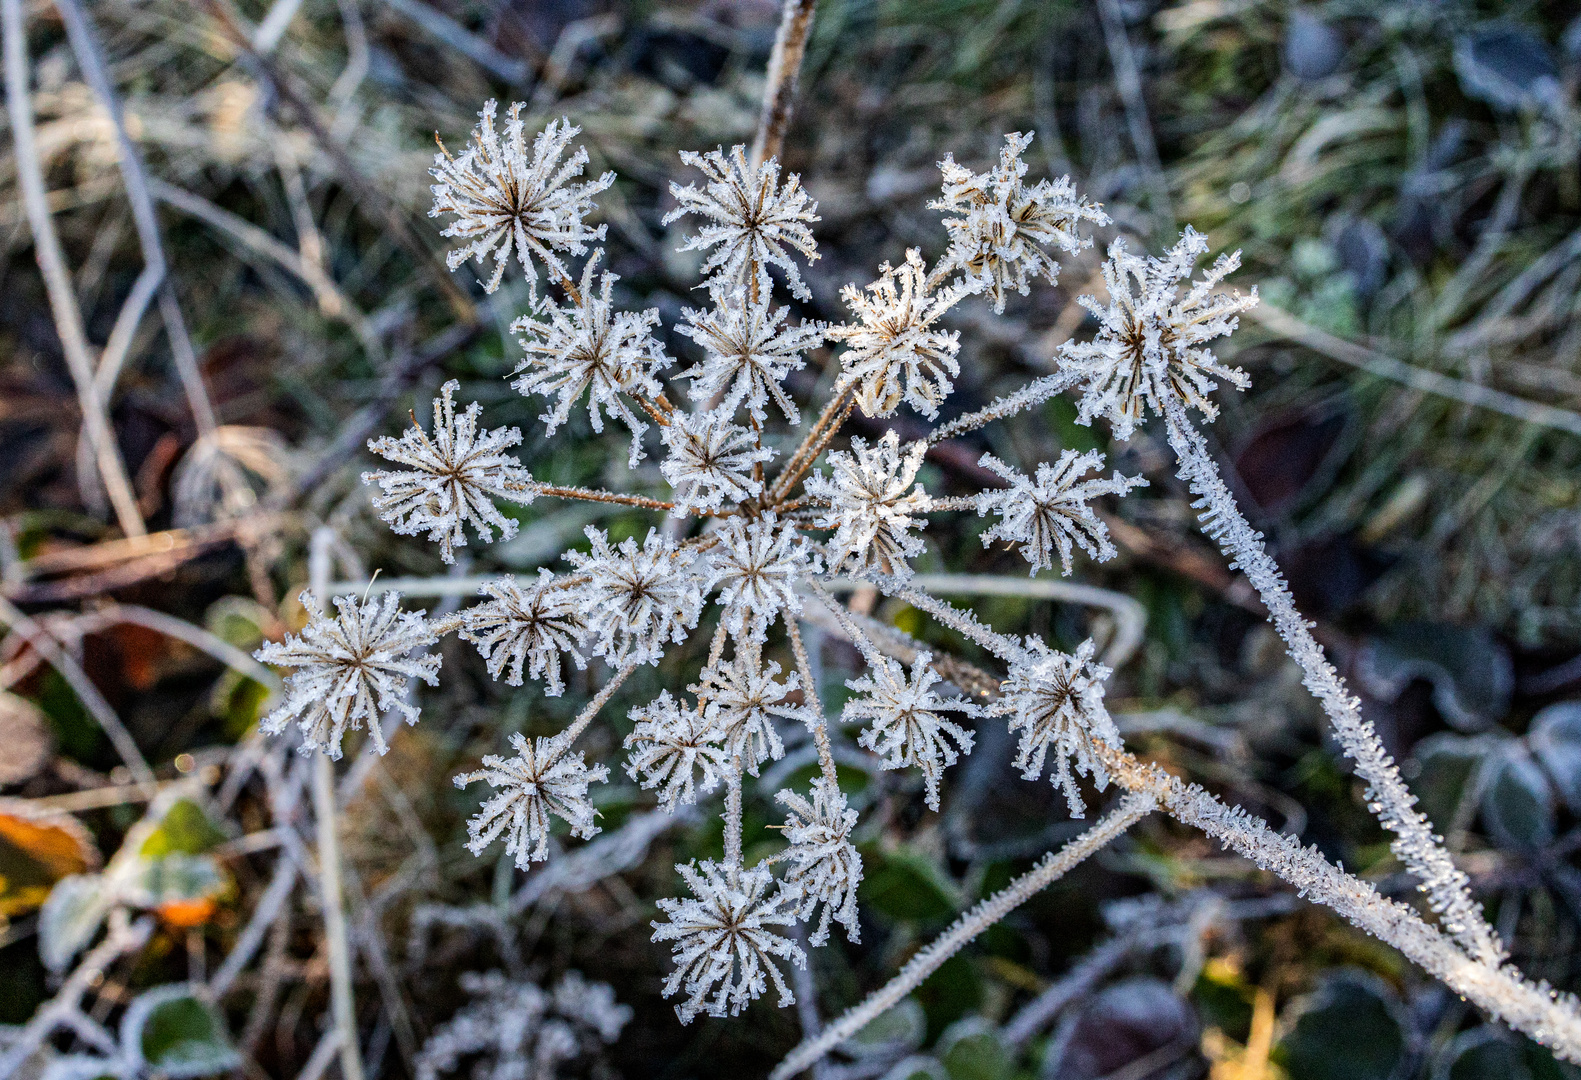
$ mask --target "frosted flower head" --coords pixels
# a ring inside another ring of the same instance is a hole
[[[531,1076],[553,1076],[555,1063],[598,1051],[602,1044],[615,1043],[634,1010],[616,1002],[613,989],[605,983],[590,983],[577,971],[568,971],[549,993],[532,981],[509,978],[499,971],[462,973],[458,982],[471,999],[426,1040],[414,1063],[416,1080],[436,1080],[441,1075],[457,1072],[464,1059],[476,1059],[471,1069],[472,1080],[519,1080]]]
[[[1088,500],[1107,494],[1125,495],[1131,488],[1148,485],[1142,477],[1125,478],[1117,470],[1112,479],[1079,480],[1087,471],[1103,467],[1104,455],[1096,450],[1081,454],[1066,449],[1056,464],[1039,463],[1035,481],[987,453],[978,462],[1010,482],[1010,488],[983,492],[976,498],[979,514],[995,511],[1002,519],[981,535],[984,548],[998,540],[1019,546],[1030,565],[1030,575],[1053,565],[1053,554],[1057,549],[1064,575],[1072,572],[1073,545],[1078,545],[1097,561],[1104,561],[1116,555],[1105,524],[1088,504]]]
[[[697,554],[650,529],[641,547],[631,537],[612,547],[605,532],[590,525],[584,530],[592,545],[591,553],[568,551],[565,556],[587,580],[578,592],[594,655],[603,656],[613,667],[633,663],[657,664],[667,643],[684,641],[688,631],[695,626],[705,601],[694,565]]]
[[[856,811],[847,807],[846,799],[837,784],[821,776],[814,779],[809,800],[790,790],[781,790],[775,798],[789,809],[783,832],[789,846],[783,856],[790,865],[785,878],[786,890],[797,894],[797,918],[807,921],[819,904],[823,905],[820,922],[808,941],[816,947],[828,941],[831,919],[845,926],[848,941],[859,942],[857,891],[863,877],[863,861],[850,837],[859,819]]]
[[[773,459],[773,449],[757,445],[752,432],[732,421],[728,410],[722,408],[707,412],[691,414],[675,411],[659,434],[668,452],[659,469],[673,488],[674,516],[683,516],[692,511],[717,511],[726,501],[737,503],[760,495],[763,485],[754,468]]]
[[[1031,280],[1042,278],[1052,285],[1057,282],[1059,265],[1047,248],[1075,254],[1092,242],[1079,236],[1078,227],[1083,220],[1101,226],[1110,223],[1101,208],[1078,196],[1068,177],[1027,186],[1022,179],[1028,170],[1020,155],[1032,141],[1032,133],[1008,133],[997,167],[979,175],[957,164],[948,153],[939,166],[943,175],[942,198],[929,204],[930,208],[957,214],[944,220],[951,247],[935,272],[959,271],[969,286],[986,291],[993,301],[996,313],[1003,313],[1007,288],[1027,296]]]
[[[763,662],[760,651],[749,640],[732,659],[704,668],[697,686],[688,688],[697,696],[706,717],[721,733],[726,756],[739,759],[750,775],[757,776],[759,764],[769,759],[778,760],[784,756],[784,745],[774,726],[774,717],[800,720],[804,713],[800,706],[782,704],[787,695],[799,687],[799,676],[791,672],[783,683],[776,680],[782,668],[774,661]]]
[[[482,265],[492,253],[496,266],[484,289],[492,294],[498,287],[513,250],[536,295],[537,275],[534,256],[546,263],[558,277],[569,280],[570,274],[556,252],[583,255],[589,241],[603,240],[607,226],[589,227],[582,220],[596,208],[591,197],[613,185],[615,174],[608,171],[593,182],[569,183],[581,174],[589,156],[581,147],[567,161],[561,160],[570,142],[581,131],[564,119],[552,122],[534,138],[529,160],[521,117],[523,103],[511,104],[503,137],[495,128],[497,105],[492,99],[485,103],[467,149],[456,159],[443,151],[435,157],[432,217],[454,213],[455,219],[440,234],[469,241],[448,253],[447,264],[452,271],[471,258]]]
[[[630,713],[635,725],[623,743],[628,752],[626,773],[645,790],[658,788],[659,805],[668,812],[674,812],[678,804],[693,804],[696,800],[697,770],[702,769],[701,786],[704,792],[713,791],[728,770],[730,760],[723,747],[724,733],[712,719],[672,698],[668,691],[663,691],[655,701]]]
[[[564,691],[560,653],[569,654],[580,670],[587,665],[576,646],[589,632],[578,591],[542,568],[538,580],[521,586],[511,574],[485,582],[479,591],[491,600],[464,608],[462,638],[474,644],[487,664],[490,677],[497,679],[506,672],[508,686],[522,686],[524,670],[528,677],[545,680],[545,696],[558,696]]]
[[[671,941],[676,968],[663,984],[666,998],[684,989],[688,999],[675,1008],[683,1025],[702,1013],[716,1017],[733,1016],[766,991],[770,979],[778,993],[780,1007],[794,1003],[794,997],[774,959],[783,959],[805,968],[806,956],[794,941],[772,929],[794,924],[795,916],[783,891],[769,892],[775,881],[767,867],[739,868],[722,866],[706,859],[701,864],[676,866],[694,896],[687,899],[664,898],[657,902],[670,921],[653,923],[653,941]]]
[[[731,285],[745,280],[750,266],[777,265],[785,272],[791,294],[802,300],[812,300],[788,247],[813,262],[819,257],[809,225],[819,220],[815,204],[801,187],[798,175],[792,174],[781,188],[778,162],[772,158],[755,167],[746,157],[744,145],[735,145],[727,156],[720,148],[705,154],[683,151],[680,160],[702,171],[707,179],[704,189],[672,182],[669,190],[679,205],[661,220],[666,226],[688,214],[698,214],[710,220],[682,244],[681,251],[716,248],[700,269],[709,284]]]
[[[719,399],[716,407],[732,414],[743,404],[759,426],[767,421],[767,403],[772,399],[791,425],[800,424],[799,410],[780,385],[790,372],[804,367],[803,355],[822,344],[826,324],[808,321],[791,328],[787,323],[789,308],[773,308],[769,302],[771,285],[766,268],[760,268],[756,290],[744,283],[712,288],[713,308],[702,311],[683,309],[684,322],[676,326],[676,332],[690,338],[705,350],[705,359],[674,376],[679,379],[691,379],[690,396],[701,403]]]
[[[369,450],[407,469],[363,472],[363,483],[376,483],[383,493],[373,499],[376,510],[398,535],[416,535],[427,529],[429,541],[440,541],[443,562],[454,563],[453,548],[467,543],[462,524],[470,522],[484,543],[493,542],[493,528],[499,528],[503,540],[516,534],[517,523],[499,512],[493,501],[496,497],[519,504],[530,504],[535,494],[530,473],[503,451],[522,442],[519,429],[512,427],[479,432],[477,421],[482,406],[474,401],[457,417],[453,397],[460,384],[453,379],[444,384],[435,400],[432,439],[414,422],[398,439],[386,437],[368,441]]]
[[[618,417],[632,431],[631,465],[642,458],[640,440],[648,425],[637,417],[622,395],[653,398],[661,392],[653,372],[669,363],[652,331],[660,321],[656,308],[640,313],[614,310],[611,291],[618,276],[607,272],[595,281],[598,252],[584,266],[578,302],[559,304],[546,300],[511,325],[528,357],[517,366],[511,386],[524,396],[534,393],[558,397],[554,408],[540,417],[550,435],[569,418],[571,409],[586,391],[590,421],[595,432],[603,432],[603,411]]]
[[[344,732],[366,727],[378,753],[387,752],[379,718],[385,710],[398,709],[409,724],[415,724],[420,711],[404,700],[411,677],[436,685],[442,658],[436,654],[410,655],[439,640],[422,611],[402,612],[399,593],[389,592],[373,598],[335,597],[336,617],[328,617],[306,590],[299,597],[310,619],[299,635],[288,635],[283,643],[266,643],[253,654],[262,663],[297,669],[285,678],[284,701],[263,719],[261,729],[274,735],[295,719],[303,735],[303,752],[319,749],[336,761],[341,757]]]
[[[711,568],[706,588],[720,587],[718,603],[724,607],[723,620],[727,630],[737,641],[747,636],[762,642],[769,627],[782,611],[800,613],[802,604],[796,590],[798,580],[822,570],[810,543],[790,524],[782,525],[775,513],[769,512],[756,519],[732,518],[717,535],[718,542],[711,552]]]
[[[928,274],[917,249],[911,249],[898,269],[884,262],[878,279],[862,290],[848,284],[840,295],[859,321],[830,328],[827,336],[845,342],[848,348],[842,355],[843,385],[852,386],[857,405],[869,418],[893,415],[902,400],[930,420],[937,416],[939,404],[953,391],[952,378],[959,375],[959,333],[937,329],[934,323],[964,295],[963,289],[949,288],[935,294],[929,289]]]
[[[943,770],[957,761],[960,754],[970,753],[974,740],[971,733],[942,714],[948,710],[975,717],[982,709],[961,697],[945,699],[931,688],[941,679],[929,666],[931,654],[923,652],[914,660],[909,678],[897,660],[885,659],[860,678],[847,681],[847,686],[862,696],[847,701],[841,718],[844,723],[871,722],[858,737],[859,744],[882,758],[885,770],[917,766],[924,776],[926,804],[936,812],[941,804],[939,793]]]
[[[927,445],[918,441],[901,450],[897,432],[890,430],[871,446],[858,436],[851,439],[851,451],[830,453],[831,476],[826,479],[820,471],[807,479],[804,487],[814,503],[824,508],[814,522],[816,527],[836,530],[827,542],[829,573],[880,573],[904,580],[912,573],[906,560],[922,553],[924,541],[909,530],[921,527],[932,502],[919,482],[909,492],[924,459]]]
[[[1145,405],[1161,413],[1164,399],[1171,394],[1200,411],[1210,421],[1217,417],[1217,407],[1207,398],[1220,380],[1243,390],[1251,384],[1242,369],[1224,367],[1203,343],[1235,331],[1239,313],[1258,303],[1255,287],[1250,295],[1212,291],[1239,265],[1239,252],[1223,256],[1181,296],[1177,284],[1190,277],[1198,259],[1207,251],[1207,239],[1188,226],[1177,244],[1161,258],[1129,255],[1121,238],[1114,241],[1102,269],[1109,294],[1107,306],[1086,295],[1078,301],[1098,318],[1101,327],[1093,342],[1062,344],[1058,356],[1060,366],[1081,376],[1083,383],[1078,420],[1084,424],[1101,415],[1109,420],[1117,437],[1127,439],[1142,420]]]
[[[1085,808],[1076,786],[1075,776],[1092,774],[1102,789],[1109,779],[1090,747],[1095,740],[1118,748],[1122,741],[1103,703],[1104,684],[1111,670],[1093,661],[1094,645],[1089,638],[1072,655],[1052,650],[1041,640],[1028,637],[1024,656],[1013,663],[1001,687],[1001,698],[990,708],[993,713],[1009,716],[1009,730],[1021,733],[1015,767],[1022,770],[1023,779],[1035,780],[1042,776],[1047,756],[1052,752],[1054,760],[1050,781],[1065,794],[1073,817],[1082,817]]]
[[[512,758],[486,754],[479,770],[455,776],[454,783],[458,788],[483,779],[497,791],[468,823],[468,849],[477,855],[502,834],[506,835],[506,853],[514,856],[517,868],[527,869],[532,861],[547,859],[551,815],[562,817],[571,827],[571,834],[585,839],[597,835],[596,812],[586,798],[590,783],[607,781],[608,770],[604,765],[585,766],[582,751],[569,752],[570,740],[562,734],[530,740],[520,733],[511,733],[511,743],[517,754]]]

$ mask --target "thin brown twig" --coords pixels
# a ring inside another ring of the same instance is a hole
[[[780,158],[790,120],[799,76],[818,0],[784,0],[781,20],[769,62],[761,115],[751,154],[752,164],[757,165],[770,158]],[[757,285],[754,275],[747,280]]]

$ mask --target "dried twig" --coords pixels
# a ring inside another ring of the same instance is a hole
[[[781,19],[769,63],[760,119],[750,158],[755,164],[781,156],[786,132],[789,126],[800,71],[818,0],[784,0]]]
[[[18,180],[34,241],[35,255],[46,285],[52,313],[83,413],[85,431],[107,493],[123,532],[128,536],[142,536],[146,529],[110,424],[105,402],[99,391],[81,312],[48,204],[43,170],[37,147],[29,89],[29,69],[21,0],[3,0],[0,7],[4,31],[4,62],[7,102],[15,149]]]

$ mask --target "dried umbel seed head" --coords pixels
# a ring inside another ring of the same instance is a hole
[[[954,390],[952,379],[959,375],[959,333],[936,328],[937,320],[960,300],[967,290],[957,287],[933,293],[919,252],[912,248],[899,268],[883,263],[879,278],[863,290],[847,285],[841,295],[859,322],[834,326],[827,335],[849,346],[841,358],[844,371],[841,387],[849,387],[859,408],[869,417],[891,416],[903,401],[930,420],[937,416],[939,404]]]
[[[521,115],[523,103],[511,104],[503,136],[495,130],[496,101],[486,101],[469,144],[460,157],[453,158],[441,148],[431,173],[439,182],[431,188],[435,200],[428,216],[456,215],[441,235],[469,241],[446,256],[451,271],[473,258],[481,265],[492,253],[496,266],[484,289],[492,294],[499,286],[513,250],[536,295],[538,274],[533,257],[544,262],[558,279],[569,280],[571,275],[557,253],[584,254],[589,241],[604,239],[606,226],[588,227],[583,220],[596,208],[591,197],[613,185],[615,174],[608,171],[593,182],[571,183],[589,161],[585,148],[579,148],[567,162],[561,160],[570,142],[582,130],[565,120],[552,122],[534,138],[529,158]]]
[[[850,451],[830,454],[831,476],[826,479],[820,472],[806,480],[805,488],[812,501],[823,508],[814,525],[835,531],[827,543],[829,571],[859,574],[876,573],[904,579],[912,573],[906,560],[920,554],[925,544],[912,530],[922,527],[932,502],[920,483],[912,486],[926,453],[926,445],[919,442],[900,449],[898,433],[890,429],[875,445],[853,436]]]
[[[575,836],[590,838],[600,831],[595,823],[596,812],[586,798],[590,783],[607,781],[608,771],[604,765],[586,766],[581,750],[571,753],[568,733],[532,740],[517,732],[510,738],[517,756],[485,755],[480,769],[454,777],[457,788],[482,779],[497,791],[469,823],[469,850],[477,855],[502,834],[506,836],[506,853],[514,856],[517,868],[527,869],[532,861],[547,859],[551,814],[565,819]]]
[[[1079,546],[1099,562],[1117,554],[1109,539],[1108,529],[1089,504],[1089,500],[1105,494],[1123,495],[1135,487],[1148,486],[1142,477],[1125,478],[1117,471],[1111,479],[1079,480],[1082,475],[1103,465],[1104,455],[1096,450],[1081,454],[1066,449],[1056,464],[1039,463],[1035,480],[986,453],[978,463],[1009,481],[1009,488],[984,492],[977,497],[978,514],[998,513],[1001,520],[981,535],[983,547],[1002,541],[1018,546],[1030,565],[1029,575],[1035,575],[1040,569],[1051,568],[1056,549],[1065,575],[1072,573],[1073,546]]]

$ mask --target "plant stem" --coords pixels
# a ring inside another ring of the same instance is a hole
[[[770,1080],[784,1080],[806,1069],[910,993],[964,945],[1113,840],[1157,806],[1152,795],[1127,795],[1119,806],[1057,852],[1051,852],[1036,867],[962,916],[942,935],[912,957],[894,979],[825,1028],[817,1037],[803,1041],[770,1075]]]
[[[782,17],[776,36],[768,68],[761,116],[751,153],[752,164],[757,165],[770,158],[777,158],[782,154],[784,137],[789,125],[799,75],[816,8],[816,0],[784,0]]]
[[[837,772],[827,731],[827,723],[817,690],[815,675],[794,614],[786,611],[785,622],[803,687],[804,705],[810,717],[808,725],[816,746],[822,777],[837,790],[838,782]]]

